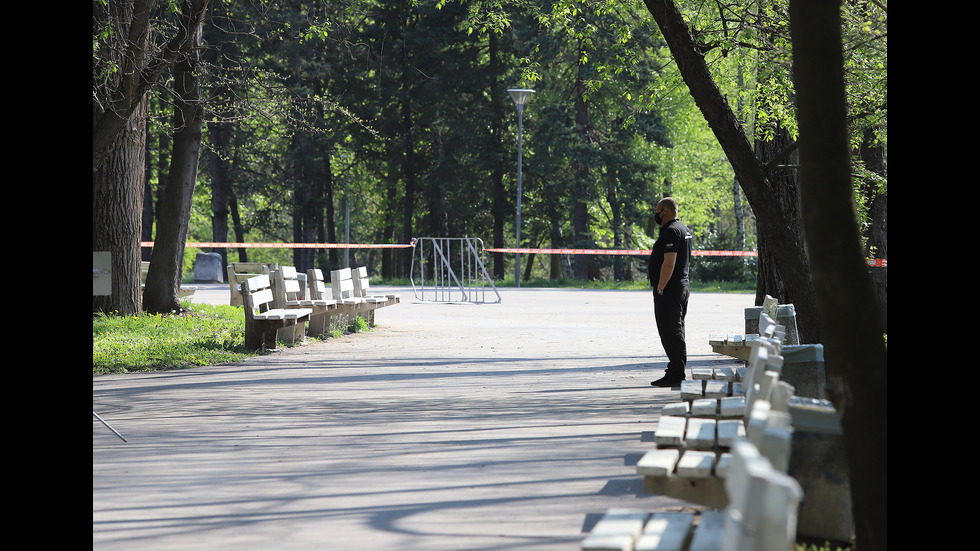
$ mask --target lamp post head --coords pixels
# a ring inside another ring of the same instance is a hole
[[[530,97],[535,91],[531,89],[507,89],[518,109],[521,110]]]

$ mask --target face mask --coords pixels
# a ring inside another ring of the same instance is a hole
[[[655,212],[654,220],[657,225],[662,225],[662,219],[659,213]]]

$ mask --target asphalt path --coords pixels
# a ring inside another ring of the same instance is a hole
[[[418,301],[411,287],[378,287],[374,291],[400,293],[401,303],[378,311],[374,330],[276,351],[240,362],[186,370],[93,377],[93,410],[125,438],[125,442],[93,417],[93,548],[100,550],[444,550],[575,550],[600,515],[611,507],[674,509],[691,506],[675,499],[646,493],[634,465],[651,444],[661,407],[679,399],[679,390],[649,386],[662,373],[666,360],[654,327],[652,297],[648,291],[503,288],[500,303],[453,304]],[[754,294],[692,293],[687,321],[689,367],[733,364],[709,349],[708,334],[742,331],[745,308],[753,305]],[[193,300],[227,304],[228,286],[201,285]]]

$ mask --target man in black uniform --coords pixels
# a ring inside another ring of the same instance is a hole
[[[685,377],[687,354],[685,338],[685,321],[689,297],[689,270],[692,240],[691,231],[678,220],[678,204],[672,197],[666,197],[657,203],[654,221],[660,226],[659,236],[653,247],[648,263],[649,277],[653,290],[655,317],[659,334],[668,360],[665,376],[650,383],[654,386],[667,387],[678,385]]]

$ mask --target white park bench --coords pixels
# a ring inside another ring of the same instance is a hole
[[[345,268],[331,271],[330,285],[333,298],[339,302],[341,306],[354,314],[363,316],[371,327],[375,325],[375,310],[401,301],[397,295],[372,295],[366,294],[369,286],[366,267],[360,267],[355,269]]]
[[[273,303],[273,295],[269,275],[262,274],[245,280],[241,285],[241,291],[245,316],[245,347],[250,350],[273,349],[277,347],[277,336],[282,337],[281,329],[290,328],[291,330],[284,340],[291,343],[305,335],[305,324],[314,310],[310,308],[274,308]]]
[[[305,308],[312,309],[307,329],[307,335],[316,337],[320,337],[329,332],[330,326],[330,318],[338,312],[338,302],[330,298],[309,298],[301,299],[303,289],[296,270],[294,266],[282,266],[272,272],[273,307],[281,309],[296,308]]]
[[[778,380],[778,361],[763,351],[755,353],[744,384],[749,391],[747,395],[729,396],[736,376],[733,371],[720,367],[717,380],[713,368],[694,381],[700,388],[715,380],[730,386],[726,392],[718,391],[718,397],[698,397],[665,407],[655,433],[656,449],[648,452],[637,463],[637,473],[643,476],[645,491],[666,495],[713,508],[698,514],[686,512],[646,512],[634,510],[613,510],[603,516],[582,543],[583,551],[616,550],[699,551],[788,549],[795,540],[798,508],[803,494],[799,483],[787,474],[793,430],[788,410],[792,387]]]
[[[749,440],[739,436],[732,442],[730,467],[725,486],[730,497],[729,504],[722,510],[707,510],[700,513],[666,511],[649,513],[641,510],[615,509],[608,511],[582,541],[582,551],[781,551],[790,549],[796,538],[797,511],[803,492],[797,481],[772,465]]]

